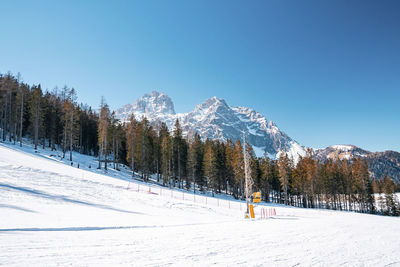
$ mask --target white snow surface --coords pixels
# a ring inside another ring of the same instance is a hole
[[[400,219],[396,218],[344,212],[293,208],[275,205],[277,216],[268,219],[245,220],[241,210],[232,208],[211,206],[206,204],[169,198],[132,190],[136,184],[110,172],[106,175],[82,169],[89,161],[89,157],[81,156],[81,169],[63,164],[55,160],[46,159],[44,153],[38,154],[30,153],[28,148],[21,152],[16,146],[0,144],[0,265],[11,266],[160,266],[168,265],[189,266],[290,266],[299,265],[336,266],[340,265],[353,266],[367,265],[372,266],[400,265]]]
[[[330,146],[330,147],[337,150],[348,151],[349,151],[355,148],[354,146],[350,145],[334,145]]]
[[[283,153],[287,153],[289,157],[290,158],[292,159],[294,164],[297,164],[300,158],[301,157],[305,157],[307,153],[304,148],[304,147],[298,144],[297,142],[291,141],[290,143],[290,147],[288,151],[281,151],[277,153],[276,158],[279,159],[280,155]]]

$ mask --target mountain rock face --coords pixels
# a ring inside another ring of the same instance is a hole
[[[151,122],[155,123],[161,121],[166,123],[169,129],[174,129],[175,119],[179,119],[184,135],[190,138],[197,132],[202,138],[219,139],[225,141],[230,138],[233,141],[242,139],[243,130],[245,131],[246,139],[252,146],[257,156],[262,156],[266,153],[271,158],[276,158],[284,151],[297,162],[300,156],[306,156],[306,148],[302,146],[278,128],[274,122],[268,121],[266,117],[254,110],[246,107],[231,107],[222,99],[215,97],[208,99],[204,102],[196,106],[193,111],[186,113],[175,113],[174,105],[171,99],[165,94],[154,91],[150,94],[146,94],[141,98],[132,104],[128,104],[116,110],[116,117],[122,121],[127,121],[131,113],[138,119],[145,117]],[[384,175],[390,175],[393,180],[400,183],[400,153],[392,151],[380,152],[373,152],[367,151],[352,145],[335,145],[322,149],[312,149],[315,158],[321,161],[329,159],[352,159],[358,157],[365,158],[372,174],[375,178],[380,179]]]
[[[128,120],[130,115],[133,114],[138,118],[143,117],[147,117],[151,121],[161,117],[174,117],[176,113],[175,112],[174,105],[171,99],[167,95],[154,91],[150,94],[146,94],[131,105],[132,104],[128,104],[116,110],[116,116],[123,121]]]
[[[342,160],[345,159],[350,160],[350,159],[359,157],[364,158],[368,156],[371,152],[364,150],[352,145],[335,145],[322,149],[314,149],[314,154],[315,158],[321,161],[323,161],[329,159],[338,159]]]
[[[400,183],[400,153],[394,151],[376,152],[372,152],[364,150],[355,146],[349,145],[333,145],[335,146],[330,146],[324,149],[317,149],[313,151],[315,156],[318,160],[323,161],[329,159],[346,159],[350,160],[354,158],[362,158],[366,160],[370,171],[373,177],[374,178],[381,179],[385,175],[389,175],[392,179],[398,183]]]
[[[215,97],[208,99],[204,102],[196,106],[192,112],[176,114],[172,100],[165,94],[153,91],[151,94],[146,94],[132,105],[128,104],[116,110],[116,117],[122,121],[128,120],[130,114],[134,114],[136,118],[140,119],[145,116],[150,122],[161,121],[165,122],[170,129],[173,129],[175,120],[179,119],[184,135],[190,138],[197,132],[202,138],[219,139],[225,141],[230,138],[233,142],[238,139],[242,141],[243,130],[245,131],[246,139],[252,146],[257,156],[262,156],[266,153],[273,158],[277,157],[283,151],[287,151],[296,162],[300,155],[305,155],[305,148],[289,137],[287,134],[280,130],[274,122],[268,120],[261,114],[252,109],[244,107],[231,107],[222,99]]]

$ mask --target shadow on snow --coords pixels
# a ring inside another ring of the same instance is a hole
[[[85,201],[80,200],[72,199],[68,197],[59,195],[53,195],[42,191],[21,187],[14,186],[0,183],[0,188],[4,188],[22,192],[39,197],[50,199],[57,201],[58,200],[71,203],[89,206],[97,208],[110,210],[114,211],[119,212],[144,215],[144,213],[120,209],[112,207],[107,205],[97,204]],[[24,210],[23,208],[19,208],[16,206],[12,206],[9,208],[15,208]]]

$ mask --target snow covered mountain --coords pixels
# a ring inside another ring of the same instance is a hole
[[[349,160],[350,159],[359,157],[364,158],[368,156],[371,152],[362,149],[352,145],[333,145],[323,149],[315,149],[314,152],[316,158],[320,160],[333,159],[338,159],[342,160],[345,159]]]
[[[305,156],[307,148],[299,144],[284,132],[280,130],[274,122],[267,120],[267,118],[253,109],[245,107],[232,107],[227,104],[225,100],[215,97],[208,99],[195,107],[193,111],[186,113],[176,113],[174,107],[172,100],[165,94],[154,91],[150,94],[146,94],[134,103],[126,105],[116,110],[116,117],[125,122],[132,113],[138,118],[146,117],[150,122],[161,121],[165,122],[171,130],[173,129],[175,120],[179,118],[183,131],[184,135],[190,137],[197,133],[204,139],[208,138],[224,140],[242,140],[242,131],[245,129],[246,139],[252,146],[257,156],[263,156],[266,152],[270,158],[277,158],[284,150],[297,162],[299,156]],[[352,145],[335,145],[322,149],[312,149],[316,159],[323,161],[329,159],[351,159],[361,157],[366,159],[372,175],[378,179],[382,178],[383,175],[390,175],[394,181],[400,182],[400,153],[394,151],[376,152],[371,152]]]
[[[300,155],[305,155],[305,148],[299,144],[285,133],[279,129],[275,123],[266,119],[263,115],[252,109],[244,107],[231,107],[222,99],[215,97],[208,99],[204,102],[196,106],[192,112],[176,114],[172,100],[165,94],[154,91],[150,94],[146,94],[135,102],[124,106],[116,110],[116,117],[122,121],[128,120],[130,114],[134,114],[136,118],[146,117],[151,123],[158,120],[165,122],[171,130],[172,129],[176,119],[179,119],[184,135],[190,137],[197,133],[204,139],[208,138],[224,140],[230,139],[234,141],[238,139],[242,141],[242,131],[245,129],[246,141],[250,143],[258,156],[261,156],[266,153],[273,158],[277,157],[283,151],[287,151],[292,158],[296,161]]]
[[[174,117],[175,113],[174,105],[171,99],[165,94],[154,91],[150,94],[146,94],[141,98],[137,100],[134,104],[128,104],[116,110],[117,115],[120,119],[124,120],[129,118],[130,114],[134,113],[135,116],[146,116],[149,120],[153,120],[159,117],[170,116]]]
[[[318,149],[314,150],[314,154],[316,159],[323,161],[327,159],[346,159],[350,160],[354,158],[362,158],[366,160],[370,171],[374,178],[381,179],[385,175],[389,175],[392,179],[398,183],[400,183],[400,153],[395,151],[375,152],[371,152],[352,145],[334,145],[328,147],[324,149]]]

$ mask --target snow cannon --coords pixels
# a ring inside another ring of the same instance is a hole
[[[245,219],[251,219],[249,218],[254,219],[255,217],[254,206],[251,204],[249,206],[249,212],[245,212]]]
[[[252,195],[252,202],[255,203],[260,203],[261,201],[261,192],[254,192]]]

